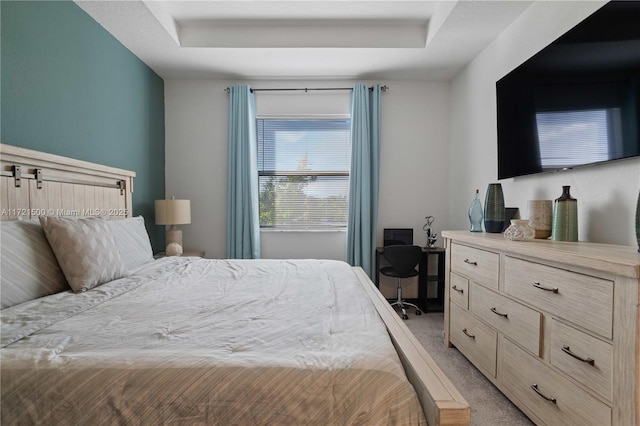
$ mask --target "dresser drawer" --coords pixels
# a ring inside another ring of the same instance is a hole
[[[490,327],[475,318],[470,314],[456,305],[451,305],[450,316],[450,340],[470,361],[481,368],[485,374],[495,377],[496,373],[497,339],[497,332]]]
[[[498,380],[510,394],[536,414],[546,425],[606,426],[611,424],[611,408],[589,394],[537,359],[528,354],[506,338],[501,338],[500,345],[500,364],[498,368]]]
[[[612,399],[612,345],[571,327],[556,320],[552,320],[550,362],[556,367],[609,401]]]
[[[614,287],[613,282],[606,280],[553,267],[505,256],[504,263],[504,291],[528,303],[594,332],[611,340],[612,334],[613,291]]]
[[[541,329],[542,317],[540,313],[532,309],[472,282],[470,288],[470,309],[474,314],[536,355],[540,356]]]
[[[451,247],[451,269],[469,278],[473,281],[480,283],[493,288],[498,289],[499,264],[499,254],[487,251],[453,243]]]
[[[449,290],[450,300],[466,310],[468,309],[469,301],[468,295],[469,283],[468,279],[451,272],[449,286]]]

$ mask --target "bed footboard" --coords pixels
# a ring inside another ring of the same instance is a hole
[[[385,324],[405,370],[407,376],[414,388],[422,405],[428,425],[470,425],[470,406],[447,377],[441,370],[397,314],[360,267],[354,267],[354,270],[365,290],[371,299]]]

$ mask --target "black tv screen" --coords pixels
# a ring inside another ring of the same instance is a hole
[[[544,172],[562,170],[592,164],[640,156],[640,1],[613,1],[606,4],[555,41],[501,79],[496,83],[498,142],[498,178],[502,179]]]

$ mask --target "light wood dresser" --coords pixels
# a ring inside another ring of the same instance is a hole
[[[618,425],[631,426],[640,424],[640,346],[639,291],[640,255],[634,247],[580,242],[576,243],[539,240],[528,242],[506,241],[501,234],[473,233],[466,231],[445,231],[446,263],[445,307],[445,344],[456,346],[465,356],[534,422],[541,425]]]

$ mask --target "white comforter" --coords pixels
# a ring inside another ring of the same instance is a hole
[[[196,258],[163,258],[143,267],[130,278],[117,280],[82,294],[65,292],[2,310],[1,359],[2,424],[169,424],[426,424],[420,405],[406,377],[385,328],[351,268],[341,261],[207,260]]]

